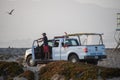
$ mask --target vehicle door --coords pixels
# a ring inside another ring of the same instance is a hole
[[[67,60],[68,58],[69,53],[73,52],[76,53],[80,53],[79,47],[79,43],[78,43],[77,39],[65,39],[64,42],[64,44],[62,44],[61,51],[61,59],[63,60]]]
[[[55,39],[53,43],[53,46],[52,50],[53,54],[52,53],[53,57],[53,60],[61,60],[61,46],[60,42],[61,44],[61,39]]]

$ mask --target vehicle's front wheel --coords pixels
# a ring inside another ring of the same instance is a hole
[[[74,63],[78,62],[79,60],[78,56],[74,54],[70,56],[69,57],[69,61],[73,62]]]
[[[29,55],[27,58],[26,63],[27,61],[27,65],[33,67],[33,66],[37,66],[37,63],[36,62],[32,60],[32,55]]]

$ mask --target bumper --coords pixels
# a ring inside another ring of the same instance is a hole
[[[84,59],[104,59],[108,57],[105,55],[97,55],[95,56],[85,56]]]

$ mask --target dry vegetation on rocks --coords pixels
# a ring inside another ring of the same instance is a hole
[[[23,68],[24,67],[16,62],[12,62],[0,61],[0,76],[6,77],[6,80],[13,80],[15,76],[16,78],[16,76],[21,77],[23,77],[27,79],[28,80],[34,80],[34,73],[32,71],[28,70],[24,71]],[[20,76],[18,76],[18,75],[19,75]]]
[[[56,77],[63,78],[65,79],[63,80],[71,80],[69,79],[76,80],[87,80],[89,79],[96,80],[100,79],[103,80],[101,79],[105,80],[107,78],[120,77],[120,69],[116,68],[109,68],[101,67],[93,65],[81,63],[74,63],[62,61],[58,61],[60,62],[53,62],[48,64],[40,70],[40,72],[39,76],[40,76],[39,80],[51,80],[53,76],[58,75],[60,75]],[[59,78],[58,80],[60,80]]]
[[[7,78],[7,80],[9,80],[18,75],[24,72],[23,70],[23,66],[18,64],[19,63],[14,62],[10,62],[0,61],[0,76],[6,76]]]
[[[27,79],[28,80],[34,80],[34,73],[32,71],[28,70],[23,73],[19,75],[19,77],[23,77]]]

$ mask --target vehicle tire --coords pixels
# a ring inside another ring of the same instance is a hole
[[[93,63],[95,65],[99,64],[98,63],[98,60],[94,60]]]
[[[74,54],[70,56],[68,60],[74,63],[78,62],[79,60],[78,56]]]
[[[27,61],[27,65],[33,67],[33,66],[37,66],[37,63],[32,60],[32,55],[29,55],[27,58],[26,63]]]

